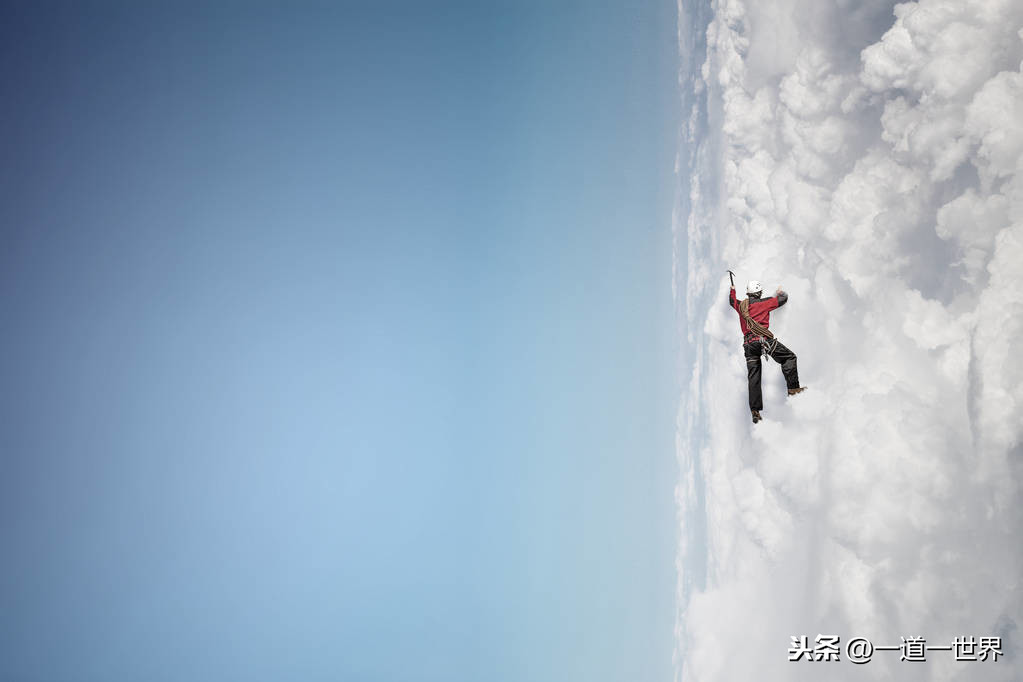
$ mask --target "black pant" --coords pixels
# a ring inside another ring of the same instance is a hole
[[[774,360],[782,365],[782,372],[787,384],[788,389],[794,389],[799,387],[797,367],[797,356],[776,339],[763,341],[755,339],[743,346],[748,369],[749,403],[751,410],[759,411],[763,409],[761,385],[761,357],[765,344],[768,353]]]

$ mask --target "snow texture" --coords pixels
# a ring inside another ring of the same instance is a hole
[[[1018,0],[924,0],[908,3],[799,0],[717,0],[709,5],[679,4],[680,80],[688,118],[677,165],[682,189],[675,212],[675,286],[687,386],[678,417],[680,539],[676,674],[681,680],[1023,680],[1023,590],[1023,97],[1023,3]],[[750,423],[738,318],[727,304],[727,269],[790,293],[789,304],[772,314],[771,328],[798,356],[804,394],[787,400],[778,364],[764,363],[765,422]],[[1000,636],[1003,655],[996,661],[961,662],[948,651],[929,651],[926,663],[900,661],[900,651],[878,651],[866,666],[846,661],[844,643],[856,636],[887,646],[918,635],[934,646],[948,646],[958,636]],[[792,636],[840,635],[842,661],[788,662]]]

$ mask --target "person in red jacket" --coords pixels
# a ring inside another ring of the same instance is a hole
[[[729,303],[737,312],[744,341],[743,346],[748,372],[749,403],[753,424],[760,421],[763,407],[761,385],[761,354],[767,354],[782,365],[782,372],[788,388],[788,395],[794,395],[806,389],[799,385],[797,366],[797,356],[780,342],[769,330],[770,312],[784,305],[788,299],[788,295],[779,286],[775,297],[762,299],[762,286],[759,281],[751,280],[747,287],[748,298],[740,302],[736,298],[734,285],[730,288]]]

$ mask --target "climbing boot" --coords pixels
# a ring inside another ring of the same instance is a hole
[[[792,389],[788,389],[788,395],[790,396],[795,395],[802,392],[806,390],[807,387],[800,387],[798,388]]]
[[[762,418],[759,411],[757,410],[751,410],[752,420],[753,424],[757,423],[762,420]]]

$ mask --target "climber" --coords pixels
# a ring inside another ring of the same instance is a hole
[[[806,390],[799,385],[796,355],[779,341],[769,329],[770,311],[787,303],[788,296],[779,285],[775,297],[762,299],[762,284],[752,279],[747,286],[748,298],[741,301],[736,299],[733,275],[728,302],[737,311],[744,341],[743,346],[748,372],[749,404],[754,425],[762,419],[760,413],[763,408],[761,385],[761,354],[768,355],[782,365],[782,372],[788,388],[788,395],[794,395]]]

